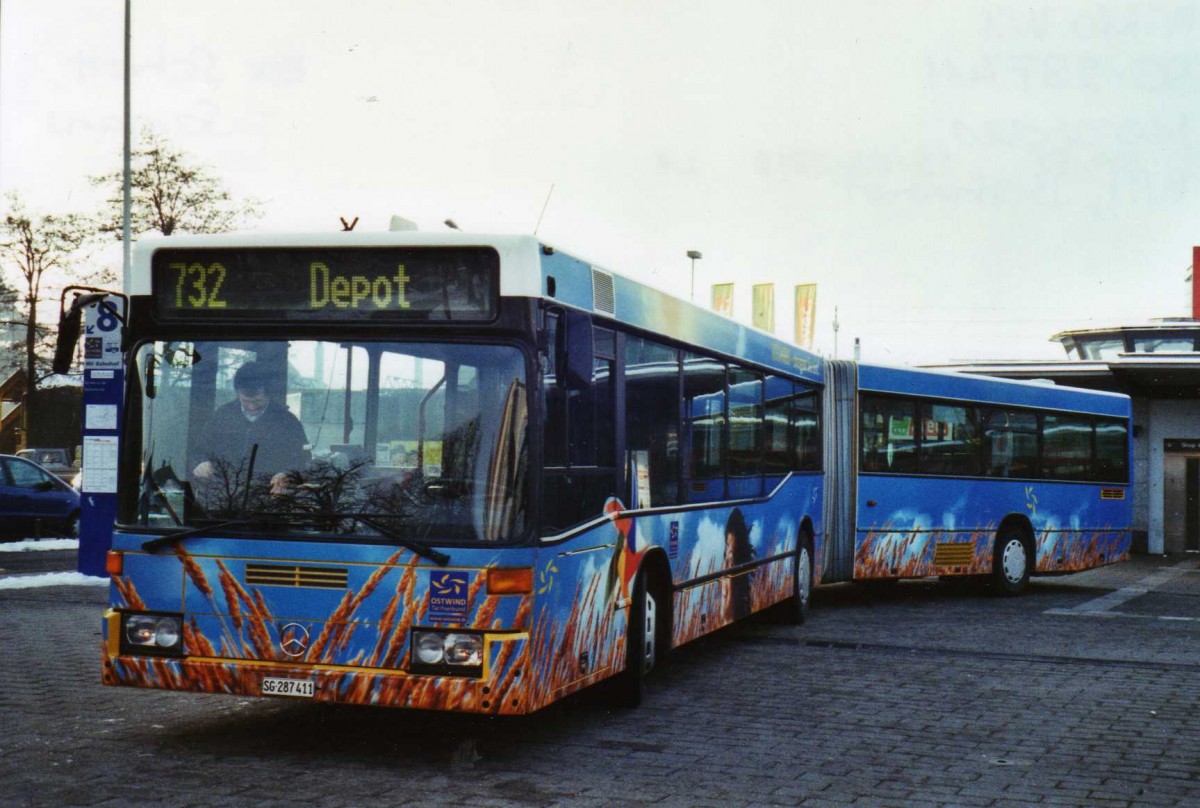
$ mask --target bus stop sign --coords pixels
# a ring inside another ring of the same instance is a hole
[[[121,322],[114,310],[123,317],[124,300],[116,296],[110,296],[85,308],[82,462],[81,485],[82,502],[79,529],[78,571],[85,575],[106,576],[106,556],[112,545],[112,531],[116,515],[120,414],[124,387],[124,366],[121,348]]]

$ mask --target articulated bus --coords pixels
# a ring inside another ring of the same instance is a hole
[[[1018,592],[1031,574],[1076,570],[1121,559],[1129,547],[1129,399],[1060,388],[834,362],[577,259],[531,237],[399,232],[270,237],[241,235],[144,240],[136,251],[122,344],[127,363],[115,526],[108,560],[112,602],[102,621],[104,684],[490,714],[524,714],[602,681],[616,704],[640,702],[646,676],[669,650],[771,606],[800,623],[815,583],[938,575],[992,576],[1003,591]]]

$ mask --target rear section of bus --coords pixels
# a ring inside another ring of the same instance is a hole
[[[1073,572],[1123,560],[1130,549],[1132,512],[1131,405],[1127,396],[1048,385],[940,372],[834,362],[826,395],[828,432],[826,511],[832,537],[828,580],[872,580],[940,576],[989,576],[1001,592],[1021,592],[1031,575]]]

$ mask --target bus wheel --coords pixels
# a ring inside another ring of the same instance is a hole
[[[806,622],[809,613],[813,578],[811,547],[811,541],[807,535],[801,535],[795,560],[793,573],[794,593],[787,603],[787,612],[788,622],[794,625],[800,625]]]
[[[1005,528],[998,534],[995,542],[993,558],[992,583],[996,592],[1005,595],[1016,595],[1024,590],[1029,580],[1031,567],[1028,549],[1021,533],[1013,528]]]
[[[653,593],[648,589],[644,573],[639,573],[636,578],[631,601],[626,640],[626,669],[615,679],[612,700],[617,707],[632,708],[639,706],[643,700],[645,692],[645,677],[654,668],[658,653],[658,603]]]

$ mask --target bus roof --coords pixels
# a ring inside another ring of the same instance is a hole
[[[773,368],[819,383],[825,378],[820,357],[762,331],[741,324],[736,321],[563,252],[528,235],[492,235],[458,232],[383,231],[375,232],[332,232],[324,233],[284,234],[243,233],[145,238],[136,245],[129,295],[150,294],[152,256],[157,249],[184,248],[312,248],[408,246],[490,246],[499,253],[501,264],[500,295],[542,298],[718,353]]]
[[[891,393],[973,402],[991,403],[1044,408],[1120,417],[1128,417],[1131,413],[1130,397],[1122,394],[1061,386],[1033,381],[1020,381],[946,371],[859,364],[858,369],[858,386],[861,391]]]

